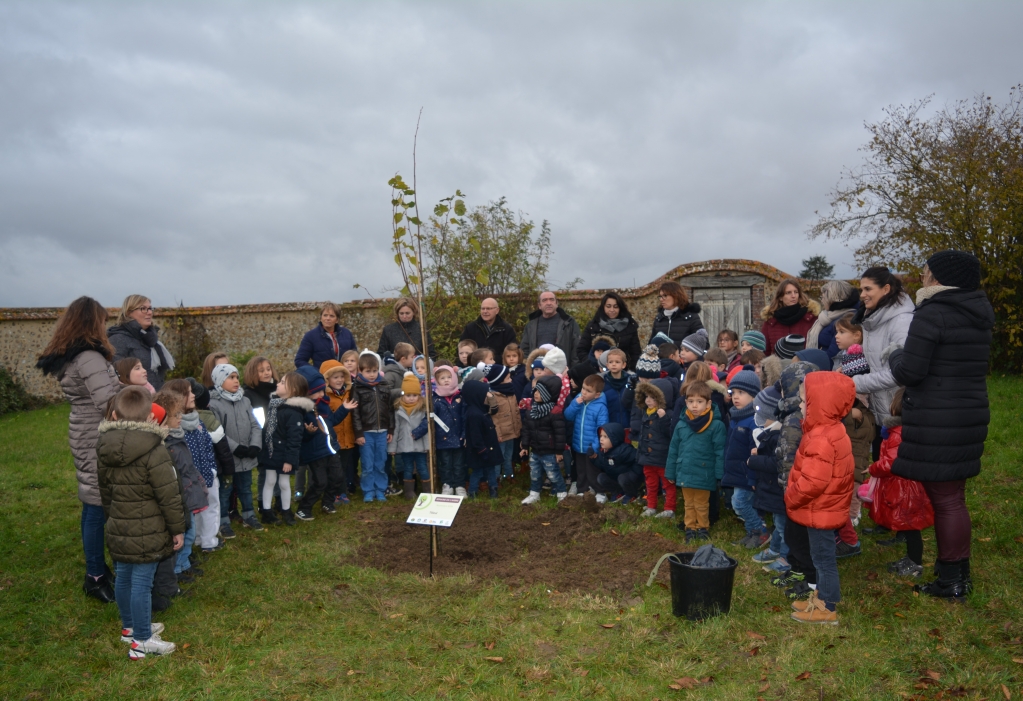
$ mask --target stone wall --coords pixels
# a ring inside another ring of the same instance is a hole
[[[162,328],[161,337],[176,357],[199,331],[208,346],[232,354],[252,352],[268,356],[277,368],[290,368],[303,334],[317,323],[320,309],[319,302],[205,307],[158,308],[154,313],[155,323]],[[726,259],[683,264],[648,284],[637,288],[612,288],[626,300],[634,317],[639,321],[641,339],[647,336],[657,308],[657,291],[663,280],[678,280],[691,294],[694,285],[705,286],[720,278],[725,285],[730,276],[745,284],[754,278],[762,280],[750,285],[752,315],[751,326],[759,327],[759,311],[777,283],[789,275],[771,266],[751,260]],[[0,362],[33,394],[56,400],[63,397],[57,381],[42,376],[35,368],[36,357],[49,340],[55,321],[63,309],[57,308],[0,308]],[[360,346],[376,349],[382,327],[391,321],[393,299],[353,301],[342,305],[341,323],[352,331]],[[559,303],[583,325],[591,319],[601,296],[610,289],[572,291],[559,294]],[[119,309],[111,308],[111,315],[115,317]]]

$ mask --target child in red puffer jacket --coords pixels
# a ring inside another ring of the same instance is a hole
[[[891,469],[902,440],[902,405],[904,389],[900,388],[895,394],[890,408],[891,416],[883,420],[882,441],[879,459],[869,467],[869,474],[877,480],[872,496],[873,501],[870,505],[871,518],[878,524],[903,534],[907,545],[907,556],[888,565],[888,571],[903,576],[918,577],[923,573],[922,560],[923,548],[921,530],[934,524],[933,508],[921,483],[892,474]]]

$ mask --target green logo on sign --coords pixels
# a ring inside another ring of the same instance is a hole
[[[433,494],[421,493],[414,507],[417,510],[427,508],[431,504],[433,500]]]

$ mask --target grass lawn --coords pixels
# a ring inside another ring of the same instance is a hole
[[[492,698],[625,699],[1023,699],[1023,509],[1021,505],[1023,434],[1019,420],[1023,379],[991,378],[993,417],[981,476],[971,481],[968,493],[974,528],[973,575],[977,592],[962,606],[914,595],[911,584],[886,573],[885,564],[905,554],[863,539],[864,554],[840,562],[843,597],[838,628],[806,627],[788,619],[788,604],[744,551],[725,546],[740,561],[731,614],[696,624],[672,617],[670,593],[660,586],[647,588],[640,573],[632,590],[608,594],[555,590],[540,583],[522,587],[461,574],[432,580],[417,574],[394,574],[357,566],[356,552],[369,536],[367,521],[398,513],[393,508],[357,503],[333,516],[257,534],[245,530],[203,565],[207,574],[159,618],[179,650],[169,657],[128,662],[115,605],[104,606],[81,594],[84,569],[73,463],[67,445],[67,405],[0,417],[0,698],[291,699],[488,699]],[[667,552],[684,548],[672,523],[639,521],[615,525],[617,532],[660,532]],[[481,507],[519,514],[520,485]],[[726,516],[711,533],[720,545],[740,536],[740,525]],[[925,564],[934,563],[933,530],[925,532]],[[615,568],[613,557],[595,557],[592,568]],[[416,531],[413,546],[425,548],[426,531]]]

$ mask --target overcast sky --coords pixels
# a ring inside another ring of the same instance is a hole
[[[588,287],[643,285],[679,263],[722,257],[756,258],[797,274],[807,254],[825,254],[843,277],[853,275],[851,252],[842,245],[805,238],[844,168],[860,162],[866,122],[879,120],[884,107],[934,95],[938,105],[986,92],[1001,102],[1023,78],[1023,3],[525,3],[74,2],[29,1],[0,3],[0,306],[59,306],[84,293],[116,307],[127,293],[147,293],[157,305],[198,305],[359,298],[397,284],[397,274],[389,251],[389,178],[397,171],[410,178],[412,141],[418,109],[423,108],[418,154],[420,199],[427,205],[460,187],[470,206],[506,196],[511,207],[553,227],[555,284],[579,275]]]

